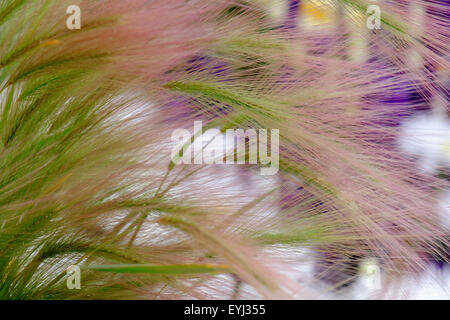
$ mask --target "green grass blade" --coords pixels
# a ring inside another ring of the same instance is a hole
[[[185,264],[163,265],[132,264],[118,264],[116,265],[97,265],[85,267],[87,269],[96,271],[120,273],[144,273],[148,274],[171,275],[203,274],[230,273],[231,269],[227,265],[215,264]]]

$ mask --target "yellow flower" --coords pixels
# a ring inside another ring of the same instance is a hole
[[[330,4],[326,3],[324,5],[323,1],[310,0],[304,1],[300,7],[300,19],[302,23],[305,27],[309,27],[326,26],[332,24],[335,16],[335,10],[330,1]]]

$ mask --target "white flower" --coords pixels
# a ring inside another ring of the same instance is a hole
[[[440,202],[439,203],[439,209],[438,214],[439,212],[440,223],[448,230],[450,230],[450,191],[446,191],[443,195]]]
[[[399,140],[399,146],[401,150],[408,154],[418,158],[420,168],[427,173],[431,174],[435,174],[438,169],[450,166],[450,123],[446,115],[435,113],[427,113],[410,119],[403,124]]]
[[[257,3],[265,10],[269,17],[275,21],[276,22],[280,22],[284,19],[285,19],[288,13],[288,0],[258,0]]]

